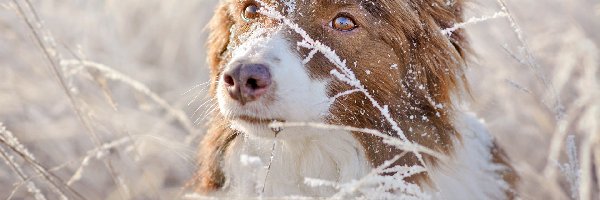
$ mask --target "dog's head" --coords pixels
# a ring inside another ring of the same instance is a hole
[[[210,25],[211,33],[209,39],[209,61],[211,69],[211,93],[218,100],[220,116],[226,119],[231,127],[239,131],[271,138],[275,134],[266,127],[273,120],[301,122],[320,122],[378,129],[386,133],[390,130],[382,115],[361,92],[353,92],[354,87],[330,74],[336,67],[325,53],[299,45],[307,36],[329,47],[340,57],[374,99],[389,107],[390,116],[400,123],[409,138],[424,143],[443,143],[449,141],[448,135],[437,133],[454,129],[448,121],[452,92],[462,85],[462,71],[466,46],[461,29],[447,36],[440,31],[461,21],[461,0],[452,1],[440,0],[305,0],[225,0],[218,8]],[[292,23],[286,23],[265,12],[270,7]],[[411,130],[423,130],[412,136]],[[422,132],[432,132],[427,136],[423,136]],[[306,32],[298,31],[294,25]]]

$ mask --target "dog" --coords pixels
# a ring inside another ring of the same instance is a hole
[[[198,170],[193,182],[195,190],[203,194],[230,197],[278,197],[293,196],[328,197],[340,191],[333,186],[316,186],[307,183],[308,178],[339,184],[350,183],[370,174],[379,166],[386,164],[388,168],[408,166],[421,166],[427,170],[402,179],[439,199],[513,199],[518,177],[505,155],[478,119],[459,107],[468,91],[468,83],[463,74],[470,51],[464,31],[459,29],[446,35],[441,31],[462,22],[463,1],[428,0],[224,0],[217,8],[209,25],[208,58],[210,69],[210,95],[218,102],[218,107],[212,114],[208,129],[200,145]],[[386,141],[385,137],[418,145],[442,156],[402,149]],[[358,191],[344,197],[370,197]],[[285,126],[289,122],[303,122],[306,126]],[[372,130],[383,135],[368,133],[360,130]],[[378,173],[383,177],[393,175],[389,173]]]

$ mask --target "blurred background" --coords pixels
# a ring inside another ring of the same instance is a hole
[[[206,116],[216,105],[206,96],[208,73],[205,56],[206,25],[218,0],[165,1],[161,0],[14,0],[0,0],[0,159],[0,199],[58,199],[62,197],[93,199],[179,199],[191,191],[183,189],[195,169],[195,150],[205,130]],[[472,87],[472,101],[469,107],[481,117],[506,151],[521,176],[520,192],[523,199],[580,199],[598,198],[600,165],[600,2],[596,0],[474,0],[468,2],[465,12],[466,26],[475,54],[469,64],[468,76]]]

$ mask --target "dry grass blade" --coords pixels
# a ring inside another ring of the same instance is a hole
[[[60,58],[56,53],[56,48],[51,45],[49,48],[42,38],[43,37],[48,38],[52,38],[47,36],[43,36],[33,23],[37,24],[37,27],[42,27],[39,21],[33,22],[28,18],[26,13],[23,7],[17,0],[13,0],[14,4],[17,6],[19,13],[23,18],[44,54],[48,62],[50,63],[51,69],[68,98],[72,106],[80,120],[83,123],[90,133],[93,133],[93,130],[83,116],[83,112],[78,105],[74,97],[70,92],[59,67],[59,62]],[[93,141],[98,145],[101,143],[99,137],[95,134],[91,134]],[[37,13],[31,5],[28,0],[26,0],[29,9],[30,9],[34,16],[37,16]],[[39,19],[38,17],[35,19]]]
[[[41,192],[33,181],[29,180],[28,176],[25,174],[19,164],[15,161],[14,161],[13,157],[9,156],[8,152],[6,152],[0,145],[0,154],[8,166],[10,166],[12,170],[16,173],[21,180],[21,183],[15,186],[15,188],[7,198],[8,199],[12,199],[12,197],[18,188],[22,185],[27,184],[28,186],[28,192],[29,192],[33,195],[36,200],[45,200],[46,198]]]
[[[67,97],[78,118],[87,130],[91,137],[93,143],[98,147],[101,145],[101,141],[88,120],[84,116],[84,112],[78,104],[76,99],[71,93],[68,87],[60,69],[60,57],[56,50],[56,46],[53,42],[53,38],[49,34],[43,35],[37,27],[43,27],[39,17],[35,9],[29,0],[25,0],[30,12],[36,17],[33,22],[27,15],[23,7],[17,0],[13,0],[14,4],[16,5],[20,15],[26,23],[37,42],[37,43],[42,50],[47,60],[50,64],[51,70],[57,78],[60,85]],[[115,184],[120,185],[120,182],[116,176],[109,162],[105,161],[104,163],[108,170]],[[43,41],[42,37],[50,41],[50,45]],[[123,198],[127,198],[125,194]]]
[[[82,178],[84,169],[88,164],[90,160],[92,157],[96,157],[97,159],[101,159],[108,154],[108,151],[118,146],[120,146],[130,142],[132,142],[130,137],[126,137],[119,139],[102,145],[101,148],[98,148],[88,151],[86,156],[82,159],[81,158],[81,163],[76,171],[67,182],[67,185],[71,185],[76,181]]]
[[[545,88],[551,95],[554,105],[546,105],[553,113],[558,125],[556,131],[552,136],[551,143],[544,173],[552,178],[556,178],[556,168],[551,162],[558,160],[563,144],[563,142],[567,134],[566,128],[568,122],[565,118],[566,113],[565,108],[552,83],[541,69],[540,65],[536,60],[527,44],[525,37],[523,35],[522,31],[511,12],[508,8],[504,0],[497,0],[497,2],[500,6],[502,11],[507,14],[507,18],[520,44],[519,50],[524,53],[524,59],[518,59],[516,55],[512,54],[505,48],[508,53],[520,63],[524,64],[529,67],[536,77],[541,81]]]
[[[415,152],[427,154],[433,157],[442,161],[449,159],[448,156],[444,155],[433,150],[423,146],[416,143],[407,142],[380,132],[380,131],[372,129],[351,127],[347,126],[342,126],[326,124],[313,122],[273,122],[268,125],[272,128],[299,127],[307,127],[320,129],[327,130],[340,130],[354,132],[360,132],[370,134],[382,138],[384,142],[388,144],[393,146],[398,149],[410,152]]]
[[[441,33],[445,35],[450,35],[455,31],[459,29],[464,28],[468,25],[470,25],[494,19],[500,18],[507,17],[507,13],[503,12],[497,12],[493,14],[494,15],[477,17],[470,18],[464,22],[454,24],[452,27],[448,28],[442,30]]]
[[[17,155],[30,164],[30,166],[48,182],[62,199],[66,199],[65,191],[70,193],[74,195],[80,199],[85,199],[84,197],[64,183],[61,179],[56,176],[40,164],[26,148],[13,136],[11,132],[7,130],[1,122],[0,124],[0,143],[5,145]],[[36,199],[43,197],[33,182],[28,177],[21,168],[4,149],[0,148],[2,151],[2,155],[9,164],[17,173],[22,180],[28,182],[27,185],[30,191],[34,191]]]
[[[147,96],[164,109],[170,114],[176,118],[177,120],[189,134],[195,133],[195,130],[192,123],[184,112],[172,106],[165,100],[155,93],[142,83],[131,78],[126,75],[115,70],[107,66],[102,64],[89,61],[81,60],[61,60],[60,65],[68,67],[75,67],[75,69],[70,71],[67,75],[72,75],[78,72],[82,68],[96,70],[100,73],[102,73],[105,78],[113,80],[119,81],[129,86]]]

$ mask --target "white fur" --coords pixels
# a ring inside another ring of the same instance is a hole
[[[437,199],[459,200],[470,199],[506,199],[506,195],[505,190],[508,189],[508,184],[497,174],[503,170],[507,170],[506,166],[493,163],[492,158],[491,150],[493,143],[493,139],[482,122],[473,113],[458,113],[454,124],[456,128],[461,135],[462,141],[455,141],[455,152],[453,157],[446,162],[436,167],[429,167],[429,175],[438,190],[427,188],[437,194]]]
[[[358,179],[368,173],[371,167],[366,160],[362,148],[348,131],[325,131],[308,128],[286,128],[279,134],[302,134],[306,132],[312,132],[311,136],[303,138],[289,139],[282,140],[278,139],[273,140],[254,136],[250,134],[239,137],[231,144],[230,151],[226,156],[223,168],[227,178],[224,188],[228,196],[250,197],[254,196],[277,197],[298,195],[296,196],[326,197],[335,193],[334,188],[325,186],[313,187],[305,184],[305,178],[314,178],[339,183],[344,183]],[[276,147],[273,153],[273,161],[267,178],[267,167],[270,161],[271,149],[274,142]],[[264,186],[264,193],[261,192]]]

